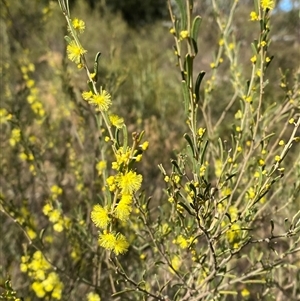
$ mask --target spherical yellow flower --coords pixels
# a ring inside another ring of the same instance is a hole
[[[122,128],[122,127],[124,123],[124,119],[120,117],[117,115],[112,114],[112,115],[109,116],[110,121],[114,127],[115,126],[117,128]]]
[[[142,150],[144,151],[148,149],[149,143],[150,142],[146,141],[141,145]]]
[[[241,291],[241,293],[242,297],[247,298],[250,294],[249,290],[245,288]]]
[[[226,236],[229,243],[233,243],[237,242],[240,238],[241,234],[241,227],[236,223],[234,223],[231,227],[226,233]]]
[[[89,293],[88,293],[86,297],[87,297],[87,301],[101,301],[101,298],[100,297],[97,293],[91,292]]]
[[[180,235],[172,242],[177,244],[181,247],[180,248],[184,249],[188,247],[190,243],[189,242],[183,235]]]
[[[61,215],[58,209],[54,209],[53,211],[49,212],[49,214],[48,214],[50,222],[55,223],[61,218]]]
[[[72,25],[76,31],[77,30],[80,34],[81,33],[84,31],[85,27],[85,23],[84,21],[77,18],[76,18],[72,21]]]
[[[21,262],[20,267],[21,272],[25,273],[26,271],[27,273],[28,268],[27,264],[23,263],[22,264]]]
[[[77,64],[81,63],[80,62],[81,56],[85,54],[87,51],[80,46],[78,46],[74,40],[72,41],[71,41],[67,47],[67,54],[69,59]]]
[[[278,155],[275,156],[275,161],[277,162],[281,161],[281,157]]]
[[[178,271],[182,263],[182,261],[179,256],[175,255],[174,255],[171,260],[171,264],[172,268],[170,266],[169,270],[174,274],[175,273],[174,270],[177,271]]]
[[[106,169],[107,165],[106,161],[102,160],[100,161],[96,164],[96,168],[98,172],[98,175],[101,175],[104,170]]]
[[[116,236],[112,233],[102,233],[104,234],[100,234],[98,241],[100,245],[101,246],[106,249],[109,250],[113,250],[115,246],[116,242]]]
[[[111,96],[107,91],[103,90],[98,94],[96,95],[92,95],[92,96],[89,101],[89,103],[95,106],[98,111],[107,111],[112,103],[111,100]]]
[[[119,233],[115,242],[115,245],[113,250],[116,255],[122,254],[126,252],[129,246],[129,245],[126,239],[123,235]]]
[[[254,64],[256,63],[257,59],[256,55],[255,55],[251,57],[250,61]]]
[[[84,91],[82,94],[82,96],[84,100],[88,100],[92,98],[93,94],[91,91]]]
[[[104,208],[100,205],[98,204],[94,206],[92,211],[91,214],[91,218],[96,227],[98,227],[104,229],[105,229],[110,221],[110,217],[109,217],[107,208]]]
[[[129,196],[129,202],[127,197],[126,195],[126,197],[121,199],[119,203],[117,205],[114,212],[115,216],[122,221],[124,221],[128,220],[129,217],[132,210],[131,201],[131,196]]]
[[[261,7],[265,10],[269,9],[270,10],[274,9],[275,5],[274,1],[272,0],[261,0]]]
[[[54,198],[58,197],[57,196],[62,194],[63,192],[62,188],[56,185],[53,185],[50,190],[51,190],[51,194],[52,193]]]
[[[142,181],[142,175],[139,175],[132,171],[130,171],[126,173],[121,175],[118,182],[119,182],[119,186],[122,190],[122,193],[131,195],[139,189],[140,189]]]
[[[31,228],[30,227],[26,227],[26,230],[27,234],[31,240],[34,240],[37,236],[36,232]]]
[[[51,297],[52,295],[52,298],[59,300],[61,300],[62,295],[63,285],[60,281],[59,284],[57,284],[52,292]]]
[[[259,20],[259,18],[256,12],[252,11],[250,14],[250,19],[251,21],[255,21]]]
[[[42,284],[42,283],[35,281],[31,286],[32,288],[36,294],[38,298],[42,298],[44,297],[46,293]]]
[[[64,230],[63,221],[63,220],[61,220],[59,221],[53,225],[53,227],[54,231],[59,232],[59,233],[63,231]]]
[[[10,145],[13,147],[21,140],[21,130],[19,129],[13,129],[11,133],[11,138],[9,140]]]
[[[110,191],[114,191],[116,188],[116,180],[114,176],[111,176],[107,178],[106,181]]]
[[[201,138],[203,136],[206,131],[206,129],[204,128],[199,128],[198,130],[198,134]]]
[[[187,30],[184,30],[180,32],[180,38],[183,39],[190,37],[189,36],[189,34]]]
[[[5,123],[9,120],[13,119],[12,118],[12,115],[8,113],[9,112],[5,109],[3,108],[1,109],[0,110],[0,124]]]

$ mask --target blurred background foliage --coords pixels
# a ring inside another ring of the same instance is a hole
[[[25,222],[28,227],[44,226],[48,223],[40,213],[45,202],[51,195],[51,187],[56,184],[63,187],[62,201],[65,212],[74,211],[77,221],[83,220],[89,225],[90,200],[95,200],[100,187],[94,162],[100,158],[98,145],[103,136],[98,132],[96,121],[91,109],[81,98],[81,92],[86,89],[83,72],[67,62],[65,42],[62,37],[67,33],[66,26],[56,1],[36,0],[13,1],[1,0],[0,23],[1,56],[0,61],[1,74],[0,91],[1,109],[6,109],[12,117],[9,123],[1,122],[1,165],[0,180],[2,197],[13,208],[18,208],[23,215],[35,214]],[[170,24],[165,0],[107,0],[95,1],[72,0],[71,5],[71,16],[85,20],[87,29],[82,39],[92,69],[95,53],[101,51],[99,83],[112,93],[113,107],[116,113],[125,119],[130,132],[145,130],[150,146],[141,165],[147,195],[154,195],[158,200],[162,198],[162,181],[157,165],[161,163],[168,168],[170,159],[176,151],[181,149],[181,138],[186,129],[182,127],[183,115],[179,73],[175,66],[176,60],[173,49],[173,38],[169,33]],[[265,91],[270,94],[268,102],[279,101],[286,95],[280,84],[285,75],[287,86],[292,84],[294,71],[299,67],[300,56],[299,23],[299,12],[295,0],[293,9],[286,11],[280,9],[281,1],[277,1],[277,6],[271,18],[273,26],[271,32],[274,59],[266,74],[273,86]],[[1,283],[8,271],[17,282],[17,286],[26,290],[28,284],[19,273],[19,254],[26,241],[22,231],[18,232],[9,219],[1,215]],[[210,65],[220,36],[210,1],[194,1],[196,10],[203,18],[198,57],[196,63],[196,71],[204,70],[208,73],[203,82],[210,77]],[[241,50],[239,60],[246,70],[240,70],[246,73],[252,53],[249,44],[253,41],[254,23],[248,22],[253,1],[241,0],[234,18],[234,34]],[[230,94],[229,76],[226,70],[228,64],[225,60],[218,73],[213,97],[218,105],[212,106],[213,115],[219,116],[226,104],[222,99],[226,93]],[[17,145],[12,148],[11,133],[15,129],[21,129],[20,137],[15,139]],[[226,1],[218,1],[224,14],[228,14]],[[62,243],[56,249],[65,250],[71,247]],[[34,102],[30,101],[32,94],[37,98]],[[20,158],[24,152],[27,158]],[[232,125],[229,119],[228,128]]]

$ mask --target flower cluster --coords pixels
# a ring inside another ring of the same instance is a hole
[[[99,239],[99,245],[106,249],[112,251],[117,255],[121,254],[126,252],[129,246],[129,245],[126,239],[122,234],[118,233],[116,234],[112,232],[109,233],[107,232],[102,233],[104,234],[100,234]]]
[[[185,249],[187,249],[191,244],[194,240],[194,238],[192,237],[187,238],[182,235],[180,235],[173,240],[173,244],[174,243],[180,246],[180,248]]]
[[[44,205],[43,209],[43,213],[48,217],[50,222],[53,223],[53,230],[57,232],[62,232],[65,228],[69,228],[70,226],[70,222],[69,218],[65,217],[59,209],[55,209],[52,204],[53,203],[48,203]]]
[[[68,30],[73,38],[73,39],[68,38],[67,55],[69,59],[70,60],[76,64],[77,64],[77,66],[81,68],[82,66],[82,61],[83,55],[87,52],[81,45],[78,38],[79,35],[84,32],[85,26],[85,22],[82,20],[76,18],[69,22]]]
[[[8,111],[4,108],[0,108],[0,125],[1,125],[8,122],[8,121],[12,119],[12,114],[8,113]]]
[[[38,298],[43,298],[49,296],[54,299],[60,300],[62,296],[63,285],[57,273],[51,271],[51,266],[47,260],[46,260],[41,251],[36,251],[31,258],[29,255],[23,256],[22,255],[20,267],[21,271],[28,274],[33,281],[31,287],[36,294]]]
[[[99,204],[95,205],[91,213],[91,218],[96,227],[103,229],[107,229],[99,236],[99,244],[106,249],[113,251],[116,255],[121,254],[127,251],[129,245],[125,237],[121,234],[106,230],[112,226],[112,222],[117,219],[125,223],[129,218],[132,208],[132,202],[134,193],[141,188],[142,176],[131,170],[124,173],[120,173],[115,176],[112,176],[107,179],[107,185],[110,191],[114,193],[118,200],[110,206],[106,206],[104,207]]]
[[[113,252],[118,255],[126,252],[129,246],[128,243],[123,235],[113,230],[113,225],[116,220],[123,222],[129,221],[128,220],[132,211],[132,206],[134,195],[140,188],[142,183],[142,176],[130,168],[132,163],[139,161],[142,156],[142,154],[148,147],[148,143],[147,141],[140,145],[139,146],[138,139],[134,141],[134,146],[125,148],[121,147],[115,151],[115,160],[112,164],[112,169],[117,170],[117,174],[109,177],[106,180],[106,189],[115,196],[112,204],[108,204],[104,206],[97,204],[93,207],[91,214],[91,218],[96,227],[104,230],[99,237],[99,244],[106,249]],[[106,162],[102,160],[97,165],[97,170],[102,170],[104,165],[106,166]]]
[[[21,139],[21,130],[18,128],[16,128],[11,131],[11,136],[9,140],[10,145],[13,147],[17,145],[17,144]]]
[[[38,123],[41,123],[46,114],[43,103],[40,100],[40,92],[35,82],[36,81],[31,78],[31,74],[35,71],[35,65],[31,63],[27,63],[29,64],[24,64],[21,68],[23,79],[25,81],[26,87],[29,91],[29,95],[27,97],[27,101],[29,104],[33,112],[34,112],[38,119],[37,120]]]
[[[64,229],[68,229],[70,226],[70,219],[62,214],[62,212],[60,209],[54,208],[53,204],[62,193],[62,188],[58,187],[57,185],[53,185],[51,188],[51,197],[50,201],[45,204],[43,208],[43,212],[45,216],[47,216],[49,220],[53,225],[53,227],[54,231],[58,232],[62,232]]]
[[[104,201],[104,207],[100,204],[95,205],[91,213],[91,218],[95,226],[103,230],[99,237],[99,244],[106,249],[113,252],[117,255],[126,252],[129,245],[124,236],[118,232],[114,232],[113,225],[116,220],[126,222],[129,218],[132,209],[132,205],[134,194],[140,189],[142,181],[142,176],[136,173],[132,168],[132,164],[141,160],[143,151],[148,148],[148,141],[139,146],[142,135],[133,134],[133,146],[128,148],[127,133],[124,138],[124,147],[116,140],[118,136],[118,131],[123,128],[125,131],[124,119],[114,114],[108,112],[112,103],[110,93],[101,87],[99,91],[96,89],[98,60],[99,55],[97,54],[95,60],[94,73],[87,72],[90,90],[82,93],[83,99],[93,106],[103,119],[108,131],[109,135],[105,137],[104,141],[113,143],[112,148],[115,156],[115,160],[112,164],[112,169],[116,170],[118,174],[106,178],[107,161],[103,159],[98,161],[96,167],[99,176],[103,176],[106,184],[105,190],[112,194],[109,198]],[[67,19],[69,30],[72,38],[68,37],[67,55],[70,60],[87,69],[84,56],[87,51],[82,48],[79,39],[79,34],[84,31],[85,25],[83,21],[75,19],[71,22]],[[43,210],[56,227],[61,226],[56,231],[63,229],[62,224],[63,220],[60,215],[58,210],[54,209],[51,204],[47,204]],[[115,126],[116,134],[114,137],[111,128]]]
[[[242,235],[243,233],[239,220],[238,211],[237,207],[233,206],[230,206],[228,210],[229,215],[231,220],[227,222],[227,220],[223,220],[222,225],[223,228],[224,226],[224,229],[227,229],[226,234],[226,238],[228,243],[234,248],[238,248],[242,239]],[[225,207],[220,207],[221,211]]]
[[[33,240],[37,237],[35,222],[33,217],[30,213],[27,206],[27,202],[25,200],[24,202],[24,207],[23,205],[20,209],[19,207],[19,214],[16,218],[16,220],[20,225],[24,227],[27,234],[30,239]]]

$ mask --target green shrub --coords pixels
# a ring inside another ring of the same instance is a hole
[[[6,29],[0,34],[3,47],[0,118],[2,146],[1,167],[2,256],[1,280],[3,284],[2,299],[17,300],[22,296],[24,300],[190,300],[296,300],[300,295],[299,279],[300,187],[300,157],[299,153],[300,99],[299,89],[300,69],[295,68],[293,77],[284,71],[269,74],[274,60],[270,33],[274,1],[256,1],[244,20],[252,40],[245,36],[247,47],[239,43],[235,29],[240,11],[238,0],[225,8],[217,0],[212,0],[213,21],[208,18],[212,31],[202,25],[191,0],[176,0],[176,8],[169,0],[170,33],[158,24],[143,28],[138,34],[127,27],[121,17],[111,15],[108,9],[102,16],[96,11],[94,16],[82,1],[70,12],[67,0],[58,0],[59,4],[28,0],[23,3],[11,4],[4,1],[1,24]],[[72,16],[85,14],[86,23]],[[210,44],[201,38],[211,36],[214,41]],[[36,35],[31,34],[35,27],[39,29]],[[22,28],[28,30],[21,36]]]

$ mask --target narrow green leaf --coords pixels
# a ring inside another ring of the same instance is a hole
[[[173,300],[177,301],[181,300],[181,298],[180,294],[183,289],[182,286],[182,284],[176,292],[173,298]]]
[[[260,22],[260,27],[262,33],[265,29],[265,23],[263,19],[261,19]]]
[[[98,52],[95,57],[94,64],[94,71],[95,75],[94,80],[96,83],[98,76],[98,62],[101,55],[101,54],[102,53]]]
[[[197,174],[197,162],[195,158],[194,150],[192,149],[190,145],[188,145],[186,149],[186,153],[192,164],[192,172],[195,174]]]
[[[234,172],[228,175],[225,176],[227,176],[225,180],[225,182],[229,180],[234,177],[237,173],[238,172]]]
[[[123,132],[123,151],[125,154],[128,144],[128,137],[127,128],[125,124],[124,123],[122,128]]]
[[[227,216],[230,222],[231,224],[232,222],[231,217],[229,213],[227,212],[225,212],[225,216]]]
[[[190,146],[194,157],[194,155],[195,155],[193,142],[192,141],[191,137],[186,133],[185,132],[184,137]]]
[[[257,55],[258,54],[257,47],[257,41],[253,41],[255,42],[251,43],[251,47],[254,54]]]
[[[164,176],[165,174],[166,176],[166,172],[162,164],[159,164],[158,167]]]
[[[67,35],[63,38],[67,41],[67,42],[69,45],[72,40],[68,35],[67,37]]]
[[[218,204],[222,204],[222,202],[223,202],[228,199],[229,199],[230,195],[225,195],[227,196],[223,196],[219,201],[218,199]]]
[[[189,109],[189,94],[188,87],[186,81],[183,80],[182,83],[182,90],[184,99],[185,111],[186,115],[188,115]]]
[[[196,54],[198,53],[198,48],[197,41],[199,30],[202,20],[202,19],[199,15],[195,17],[193,21],[191,32],[192,43],[193,43],[195,55]]]
[[[192,216],[194,215],[191,211],[189,207],[185,204],[182,202],[177,203],[181,206]]]
[[[118,149],[120,147],[120,143],[119,139],[120,135],[119,136],[120,130],[121,129],[116,128],[115,133],[115,140],[116,148]]]
[[[112,204],[112,199],[111,192],[107,189],[104,191],[105,196],[106,200],[107,198],[108,204]]]
[[[88,86],[91,92],[93,92],[94,95],[95,93],[93,84],[90,80],[88,83]]]
[[[64,2],[66,3],[67,14],[70,19],[70,12],[69,5],[69,1]]]
[[[300,209],[293,217],[291,222],[291,226],[295,226],[295,225],[297,226],[300,220]]]
[[[187,86],[190,87],[190,79],[193,78],[193,59],[188,53],[185,58],[185,69],[187,73]]]
[[[180,11],[181,21],[181,30],[186,30],[187,26],[187,19],[186,8],[183,0],[175,0],[178,6]]]
[[[257,256],[257,262],[260,262],[262,258],[264,253],[262,252],[258,254],[260,255]]]
[[[202,71],[198,74],[196,81],[195,86],[196,104],[199,101],[200,97],[200,86],[203,78],[204,78],[205,73],[206,72]]]
[[[263,138],[262,138],[261,142],[265,141],[266,140],[269,138],[270,138],[276,134],[274,133],[272,133],[268,135]]]
[[[271,235],[273,235],[274,229],[274,222],[271,218],[270,222],[271,226]]]
[[[179,35],[179,34],[181,30],[180,28],[181,26],[180,20],[176,19],[175,22],[175,30],[177,35]]]
[[[223,161],[223,156],[224,152],[222,139],[220,138],[218,138],[219,147],[220,151],[220,159],[222,163]]]
[[[205,199],[207,195],[208,197],[211,189],[211,183],[207,183],[205,180],[205,184],[206,186],[204,192],[204,193]]]
[[[264,89],[269,83],[269,80],[267,79],[268,80],[264,81],[262,85]]]
[[[139,135],[138,140],[136,140],[140,143],[145,133],[144,129]]]
[[[219,293],[225,295],[237,295],[238,293],[239,292],[233,291],[221,291],[220,289]]]
[[[204,159],[205,153],[209,142],[210,141],[206,140],[203,148],[202,149],[200,156],[200,163],[202,164],[204,163]]]
[[[193,191],[196,196],[197,192],[197,191],[195,186],[191,183],[190,182],[189,186]]]
[[[46,228],[42,228],[39,234],[39,238],[41,242],[43,242],[43,238]]]
[[[182,174],[181,170],[179,166],[175,160],[171,160],[171,162],[180,174],[181,176]]]
[[[268,67],[272,61],[274,57],[275,56],[271,56],[270,59],[270,61],[266,63],[266,68],[268,68]]]
[[[146,202],[146,209],[149,210],[150,201],[152,200],[152,197],[148,197],[147,201]]]

